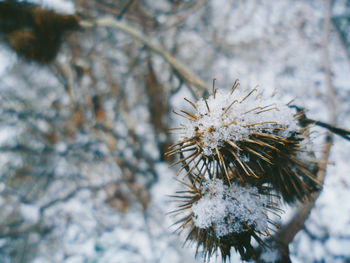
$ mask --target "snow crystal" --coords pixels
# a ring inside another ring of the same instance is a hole
[[[195,115],[198,119],[192,120],[183,126],[185,131],[182,137],[189,138],[199,135],[203,144],[203,151],[205,155],[210,155],[214,153],[216,148],[222,146],[226,140],[237,141],[247,137],[256,132],[261,132],[275,127],[282,128],[278,135],[287,137],[298,128],[294,115],[295,111],[277,99],[272,97],[266,97],[254,90],[251,94],[237,90],[233,92],[226,90],[217,90],[216,94],[210,96],[207,100],[201,99],[196,104],[197,111]]]
[[[265,212],[265,208],[268,203],[267,197],[259,194],[257,188],[253,187],[249,188],[242,187],[236,184],[229,186],[224,185],[221,179],[207,180],[203,185],[202,196],[199,201],[193,204],[192,208],[193,214],[193,220],[196,226],[203,229],[213,227],[218,238],[233,232],[238,233],[246,231],[244,225],[252,226],[258,231],[266,231],[267,227],[268,219]]]

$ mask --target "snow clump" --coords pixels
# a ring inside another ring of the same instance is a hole
[[[238,90],[232,92],[229,90],[216,90],[214,94],[207,99],[202,99],[195,103],[196,112],[193,114],[196,118],[189,118],[189,122],[182,125],[184,131],[182,135],[183,139],[199,136],[203,148],[203,152],[206,156],[215,154],[215,148],[223,146],[224,142],[229,140],[234,142],[239,141],[243,138],[247,138],[254,133],[261,132],[275,128],[280,128],[279,136],[287,137],[298,129],[298,124],[295,118],[295,111],[279,100],[274,97],[267,98],[261,92],[257,93],[257,89],[253,89],[250,93]]]
[[[250,229],[246,226],[253,227],[258,232],[267,231],[268,225],[268,218],[266,214],[266,206],[269,204],[268,197],[258,193],[258,189],[254,187],[249,188],[240,186],[236,183],[232,183],[231,186],[224,185],[222,180],[218,179],[214,179],[203,182],[202,196],[192,207],[194,224],[199,228],[206,229],[213,227],[218,238],[233,233],[241,233]]]

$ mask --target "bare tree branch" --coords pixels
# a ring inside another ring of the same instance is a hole
[[[184,79],[187,84],[192,85],[196,88],[195,93],[198,97],[202,97],[203,94],[207,92],[208,87],[202,79],[195,74],[181,62],[175,58],[167,51],[160,45],[154,44],[152,40],[131,26],[117,20],[111,17],[102,18],[96,19],[93,23],[85,21],[81,21],[81,25],[85,27],[91,27],[95,25],[103,27],[109,27],[116,28],[130,35],[145,45],[150,49],[164,58],[180,76]]]

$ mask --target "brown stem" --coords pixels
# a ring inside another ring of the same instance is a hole
[[[156,44],[148,37],[133,27],[117,20],[112,17],[107,17],[96,19],[93,23],[86,21],[81,21],[80,25],[84,27],[100,26],[116,28],[130,35],[136,39],[141,42],[150,49],[164,58],[181,77],[188,84],[190,89],[192,86],[196,88],[194,91],[197,97],[200,97],[207,92],[208,88],[204,81],[194,73],[184,64],[178,60],[174,57],[160,45]]]
[[[335,133],[344,132],[349,132],[343,129],[336,127],[337,122],[336,119],[336,104],[335,91],[332,80],[329,49],[328,47],[329,43],[331,9],[331,0],[325,0],[325,15],[324,24],[323,47],[324,54],[323,54],[325,73],[325,80],[327,91],[327,96],[330,102],[329,107],[329,122],[332,124],[327,124],[322,122],[314,121],[306,118],[305,114],[301,117],[305,117],[305,120],[326,128]],[[292,242],[296,235],[303,227],[311,211],[314,207],[315,203],[321,192],[320,191],[313,194],[308,201],[301,206],[290,221],[282,228],[277,232],[273,238],[277,244],[277,248],[280,252],[283,260],[280,262],[291,262],[289,255],[288,245]],[[322,157],[318,167],[317,178],[323,185],[326,174],[326,170],[330,154],[331,148],[333,144],[333,133],[328,132],[323,150]]]

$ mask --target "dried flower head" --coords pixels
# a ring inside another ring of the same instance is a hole
[[[232,181],[248,183],[255,186],[260,186],[267,183],[289,203],[309,197],[311,193],[320,188],[318,182],[315,178],[313,169],[316,169],[316,164],[309,156],[313,154],[307,151],[304,143],[306,139],[304,135],[306,128],[299,125],[298,116],[290,107],[273,97],[266,97],[255,88],[249,92],[243,92],[237,89],[240,83],[236,82],[230,91],[220,90],[214,90],[212,95],[207,99],[202,99],[195,103],[186,99],[193,108],[195,112],[189,112],[182,110],[177,114],[187,119],[187,123],[182,124],[179,128],[174,128],[181,136],[181,140],[172,146],[167,153],[168,156],[179,154],[181,159],[174,164],[182,163],[179,173],[188,166],[187,175],[198,174],[197,180],[203,180],[205,176],[212,178],[217,177],[225,181],[225,184],[230,185]]]
[[[181,224],[178,229],[182,230],[187,229],[188,233],[187,240],[197,243],[197,253],[202,250],[205,259],[209,259],[216,251],[220,250],[224,262],[230,257],[230,252],[231,248],[235,248],[240,254],[242,258],[247,260],[254,257],[254,250],[251,243],[253,239],[262,245],[264,244],[260,236],[264,236],[269,235],[270,226],[275,224],[268,218],[268,211],[279,212],[280,210],[275,202],[273,202],[269,193],[269,189],[263,187],[259,189],[255,187],[247,186],[243,186],[233,183],[229,186],[219,179],[208,180],[204,180],[200,183],[183,183],[188,190],[179,192],[174,197],[180,200],[179,210],[173,211],[181,214],[181,219],[176,222]]]

